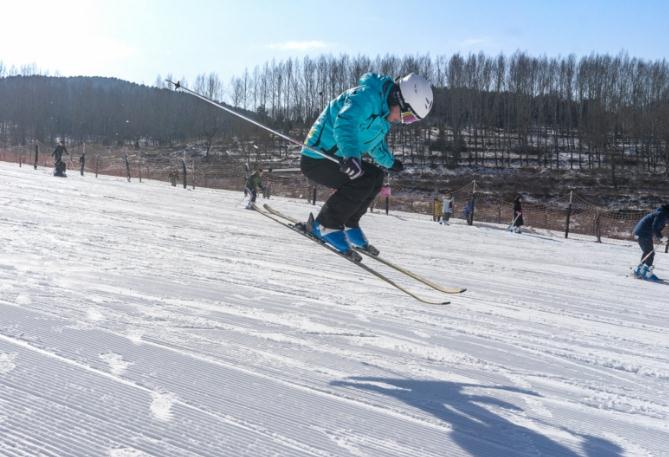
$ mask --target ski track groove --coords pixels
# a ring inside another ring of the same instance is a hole
[[[310,387],[277,380],[265,375],[225,364],[206,358],[206,362],[214,362],[232,369],[280,383],[289,387],[295,388],[337,401],[342,401],[379,412],[395,419],[400,419],[404,421],[409,421],[421,426],[434,427],[438,430],[444,430],[443,426],[433,420],[428,422],[423,418],[412,415],[407,415],[400,410],[395,410],[381,406],[342,397]],[[83,365],[79,362],[60,355],[56,355],[33,347],[26,343],[14,341],[6,336],[0,335],[0,340],[5,340],[50,356],[56,358],[69,364],[139,389],[145,392],[152,392],[152,388],[101,371],[95,368]],[[256,432],[261,433],[260,427],[233,422],[230,418],[215,416],[218,420],[240,426],[247,427]],[[295,446],[299,449],[293,441],[286,438],[279,438],[274,431],[266,435],[287,445]],[[142,343],[149,344],[168,349],[181,355],[185,354],[183,350],[149,342]],[[254,393],[254,397],[264,399],[260,403],[271,401],[271,393],[265,394],[269,397],[264,398],[262,390]],[[196,397],[206,398],[211,403],[211,395],[204,395],[204,392],[191,388]],[[205,413],[198,407],[182,401],[177,401],[182,405]],[[308,455],[328,455],[327,453],[311,450]],[[163,387],[171,384],[164,379],[160,379]],[[217,409],[225,410],[214,402],[209,406],[219,406]],[[193,354],[192,357],[203,358],[200,354]]]
[[[275,432],[271,432],[258,425],[239,420],[227,415],[223,416],[182,401],[176,399],[175,404],[184,407],[185,411],[180,412],[179,416],[184,420],[192,419],[191,414],[205,415],[213,418],[217,421],[243,430],[244,434],[253,434],[263,435],[292,449],[305,455],[316,456],[326,456],[324,452],[285,437],[278,436]],[[65,363],[70,367],[74,367],[114,381],[139,390],[144,393],[150,393],[154,391],[150,388],[142,385],[82,364],[77,361],[64,357],[2,335],[0,335],[1,340],[38,353]],[[97,413],[89,408],[78,408],[72,404],[58,402],[45,396],[42,400],[47,400],[98,420],[104,422],[106,426],[110,425],[110,421],[105,419],[105,415]],[[134,425],[122,426],[111,421],[111,425],[116,425],[128,431],[140,431],[141,435],[157,440],[161,439],[160,434],[152,434],[145,426],[145,422],[138,419],[134,419]],[[209,442],[208,437],[216,435],[216,429],[213,424],[208,429],[200,430],[201,434],[199,442],[204,443]],[[194,454],[204,456],[217,455],[218,449],[211,449],[212,453],[200,451]],[[170,445],[176,449],[184,452],[189,450],[172,441]],[[127,421],[132,418],[136,418],[139,414],[132,414],[119,420]],[[26,393],[40,390],[38,386],[31,388],[27,388]],[[252,441],[247,436],[239,439],[240,443]],[[147,407],[145,417],[148,413],[148,399],[143,400]],[[22,390],[19,386],[14,385],[13,389]],[[95,383],[91,383],[87,386],[98,387]],[[56,376],[58,372],[52,372],[50,376]],[[138,397],[134,403],[142,403]],[[170,437],[162,436],[162,441]],[[37,395],[34,392],[30,395]],[[37,410],[37,406],[33,409]],[[81,455],[89,455],[85,453]]]

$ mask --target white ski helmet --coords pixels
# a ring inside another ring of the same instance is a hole
[[[400,101],[403,102],[401,107],[404,112],[407,108],[417,118],[416,120],[424,119],[429,113],[433,104],[433,93],[430,82],[425,77],[411,73],[397,80],[400,93]],[[403,121],[405,123],[411,123]]]

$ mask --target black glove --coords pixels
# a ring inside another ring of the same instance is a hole
[[[401,172],[404,168],[402,162],[397,159],[395,159],[392,166],[391,165],[390,171],[397,172]]]
[[[364,174],[360,159],[354,157],[350,157],[343,160],[340,165],[340,170],[347,175],[352,180],[356,179],[360,177]]]

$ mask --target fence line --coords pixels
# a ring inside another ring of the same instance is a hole
[[[566,237],[569,232],[592,236],[600,243],[602,237],[621,239],[633,239],[632,231],[639,219],[653,209],[641,210],[634,209],[614,210],[594,204],[576,192],[572,192],[573,199],[568,195],[558,195],[550,203],[536,202],[528,200],[522,202],[524,224],[529,227],[564,232]],[[454,201],[454,217],[466,218],[463,207],[474,198],[475,208],[474,223],[479,222],[505,224],[513,222],[513,202],[495,194],[473,181],[453,191],[444,191],[443,194],[450,194]],[[394,195],[392,208],[427,214],[432,214],[434,209],[433,197],[425,196],[402,196]]]
[[[645,210],[630,209],[614,210],[597,205],[574,191],[569,195],[558,195],[549,203],[522,201],[524,223],[529,227],[559,231],[592,236],[598,241],[603,237],[622,239],[633,239],[632,230],[638,220],[652,208]],[[186,187],[187,179],[194,188],[196,180],[201,187],[243,189],[244,181],[241,164],[238,171],[233,167],[222,168],[195,166],[184,177],[182,159],[162,161],[154,170],[146,159],[125,161],[125,156],[114,157],[114,163],[109,159],[104,160],[106,167],[101,167],[103,161],[96,153],[93,160],[86,160],[85,171],[129,178],[131,174],[141,177],[143,168],[143,178],[170,181],[174,172]],[[513,219],[513,202],[495,194],[490,190],[482,187],[474,180],[452,191],[444,191],[453,197],[454,211],[452,216],[466,218],[463,211],[467,203],[474,201],[474,216],[469,221],[502,224],[510,223]],[[273,194],[296,198],[304,198],[315,204],[316,196],[323,202],[331,192],[321,186],[315,186],[302,176],[285,177],[270,172],[265,177]],[[432,214],[434,209],[434,195],[404,193],[396,191],[390,199],[392,209],[427,214]],[[21,166],[32,162],[37,158],[37,144],[17,149],[0,149],[0,160],[17,162]],[[39,159],[45,167],[50,167],[52,159],[48,150],[42,149]],[[73,163],[75,151],[70,151],[69,163]],[[373,206],[382,207],[386,202],[376,201]],[[35,160],[35,168],[41,164]],[[71,167],[71,171],[75,172],[76,167]]]

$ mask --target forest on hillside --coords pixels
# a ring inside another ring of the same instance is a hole
[[[583,169],[632,169],[642,173],[669,173],[669,64],[664,60],[652,62],[623,54],[555,57],[534,57],[518,51],[511,56],[478,54],[442,56],[331,56],[267,62],[225,82],[215,73],[198,75],[193,81],[180,80],[183,85],[253,116],[260,121],[300,139],[328,101],[356,83],[361,74],[370,71],[397,76],[413,71],[429,77],[435,88],[435,108],[425,122],[393,129],[388,143],[407,163],[420,167],[457,167]],[[52,142],[61,137],[71,142],[95,142],[99,144],[169,146],[200,141],[208,153],[235,143],[251,142],[281,149],[280,142],[270,140],[269,134],[193,97],[169,89],[165,78],[158,76],[153,87],[110,78],[94,77],[55,77],[37,74],[33,67],[7,70],[0,62],[0,144],[21,146],[35,141]]]

